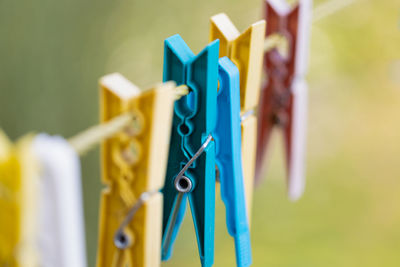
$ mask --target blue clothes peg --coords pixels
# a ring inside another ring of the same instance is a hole
[[[165,40],[163,81],[174,80],[178,85],[185,84],[190,88],[190,93],[179,100],[175,103],[168,164],[165,185],[163,189],[164,197],[163,231],[162,250],[162,260],[170,259],[172,252],[172,247],[184,216],[187,197],[189,201],[194,223],[202,266],[212,266],[214,261],[214,236],[215,214],[215,145],[213,140],[209,142],[203,153],[198,157],[184,174],[182,178],[176,183],[175,179],[177,175],[214,131],[216,124],[217,111],[218,69],[219,41],[217,40],[211,43],[201,52],[196,57],[179,35],[175,35]]]
[[[216,128],[213,134],[216,146],[216,160],[219,171],[221,188],[221,196],[226,208],[226,222],[229,234],[235,239],[236,258],[237,266],[244,267],[250,266],[252,262],[250,235],[246,209],[241,152],[241,129],[239,72],[236,66],[226,56],[219,60],[219,81],[220,85],[217,98],[217,121]]]

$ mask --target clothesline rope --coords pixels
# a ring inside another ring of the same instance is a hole
[[[103,140],[110,138],[120,131],[129,126],[133,119],[133,115],[128,113],[119,115],[109,121],[89,128],[67,140],[77,152],[78,154],[83,155]],[[316,7],[313,13],[313,23],[322,20],[322,19],[334,14],[358,1],[359,0],[330,0]],[[264,47],[264,51],[268,51],[274,48],[276,48],[283,53],[287,50],[287,40],[278,34],[274,34],[265,40]],[[189,89],[185,84],[180,86],[176,87],[176,100],[189,93]]]

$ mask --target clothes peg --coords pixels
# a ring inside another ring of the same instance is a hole
[[[165,40],[164,81],[173,80],[180,84],[187,84],[191,91],[188,96],[184,97],[175,104],[175,113],[171,138],[170,155],[164,192],[165,199],[164,206],[164,226],[163,249],[162,255],[164,260],[169,259],[172,252],[172,246],[185,213],[185,204],[188,197],[191,206],[198,242],[200,258],[203,266],[211,266],[213,262],[214,233],[215,183],[215,166],[217,166],[220,174],[222,198],[227,208],[227,221],[228,231],[235,239],[238,266],[249,266],[251,262],[251,255],[250,238],[245,203],[241,162],[240,107],[239,74],[237,68],[228,58],[224,57],[218,61],[218,41],[212,42],[196,57],[178,34]],[[219,89],[217,88],[218,80],[219,75]]]
[[[277,127],[283,132],[285,147],[285,154],[288,177],[288,194],[290,199],[295,200],[301,196],[304,190],[304,175],[306,130],[307,88],[304,78],[307,67],[309,33],[311,18],[312,0],[301,0],[292,7],[285,2],[278,0],[265,0],[265,16],[267,23],[266,38],[277,33],[288,40],[288,53],[285,57],[279,53],[278,48],[266,51],[264,57],[264,68],[267,78],[262,88],[259,107],[258,136],[257,141],[256,180],[260,181],[262,172],[264,160],[272,130]]]
[[[172,247],[185,213],[186,202],[189,198],[197,239],[200,258],[202,266],[212,266],[214,259],[215,174],[215,145],[211,135],[215,128],[217,115],[218,55],[219,43],[215,41],[211,43],[196,57],[179,35],[175,35],[165,40],[163,81],[173,80],[178,84],[186,84],[190,89],[190,93],[179,100],[175,103],[166,179],[163,191],[164,197],[162,260],[168,260],[172,254]]]
[[[226,14],[221,13],[211,17],[210,32],[210,41],[219,39],[220,43],[219,57],[226,56],[236,64],[240,74],[240,96],[242,120],[241,128],[242,140],[242,158],[246,200],[248,218],[251,218],[251,209],[255,170],[256,145],[257,131],[257,120],[254,111],[258,104],[261,78],[262,62],[265,28],[265,21],[263,20],[254,23],[241,34],[233,24]]]
[[[239,72],[236,66],[227,57],[219,58],[219,87],[217,99],[217,124],[213,136],[215,140],[216,148],[216,161],[218,169],[221,186],[221,197],[226,207],[226,221],[229,234],[234,238],[235,242],[237,266],[241,266],[246,267],[251,265],[252,261],[250,235],[248,220],[246,210],[245,196],[243,180],[241,136],[240,101]]]
[[[32,136],[28,136],[23,138],[15,144],[12,144],[4,134],[0,130],[0,208],[1,212],[0,229],[0,266],[31,267],[38,266],[38,260],[36,248],[36,228],[37,226],[36,213],[38,205],[38,166],[32,150]]]
[[[175,95],[173,83],[161,84],[143,92],[119,74],[110,74],[100,79],[101,95],[101,120],[105,122],[122,113],[130,112],[134,117],[132,124],[118,134],[104,142],[102,146],[102,180],[108,187],[103,191],[101,199],[99,241],[97,265],[106,267],[115,266],[160,266],[160,260],[162,209],[162,196],[159,190],[164,183],[173,107]],[[138,203],[143,205],[140,209],[136,209]],[[133,219],[132,210],[136,212]]]

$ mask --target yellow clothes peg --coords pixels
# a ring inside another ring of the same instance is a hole
[[[263,54],[263,49],[266,24],[264,20],[259,21],[253,24],[241,34],[233,24],[226,14],[221,13],[211,17],[210,40],[220,39],[220,44],[219,57],[226,56],[234,62],[239,69],[240,77],[240,96],[242,121],[241,125],[242,139],[242,156],[243,172],[246,200],[248,218],[250,219],[255,170],[256,143],[257,137],[257,120],[255,114],[255,110],[258,104],[260,88]]]
[[[176,95],[175,84],[170,82],[158,85],[148,90],[142,91],[126,79],[121,74],[110,74],[100,79],[101,98],[101,120],[105,122],[122,113],[131,113],[133,117],[131,125],[113,137],[103,142],[102,147],[102,180],[108,187],[102,192],[100,215],[99,243],[97,261],[97,267],[127,266],[146,267],[160,266],[161,252],[162,210],[163,200],[161,193],[157,190],[163,187],[167,161],[174,101]],[[135,214],[132,220],[126,220],[128,214],[137,203],[143,201],[143,205]],[[118,237],[117,232],[126,221],[125,235]],[[152,197],[144,202],[142,198],[144,192],[153,192]]]
[[[35,213],[37,202],[36,191],[37,193],[38,169],[32,150],[32,137],[28,136],[23,138],[15,144],[11,143],[4,133],[0,131],[0,209],[1,213],[0,226],[0,266],[21,267],[30,267],[37,266],[37,259],[35,250],[36,221]]]

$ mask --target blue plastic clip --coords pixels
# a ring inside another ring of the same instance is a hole
[[[215,145],[213,140],[209,142],[202,154],[196,159],[180,180],[176,183],[175,179],[177,175],[194,155],[203,145],[215,129],[217,112],[218,69],[219,41],[217,40],[209,44],[199,55],[195,56],[190,49],[179,35],[175,35],[165,40],[163,81],[174,80],[178,85],[185,84],[191,89],[189,95],[183,97],[175,103],[168,164],[165,185],[163,190],[164,196],[162,259],[166,260],[171,257],[173,244],[185,213],[186,201],[188,197],[192,213],[202,266],[212,266],[214,261],[214,236],[215,214]]]
[[[241,131],[239,73],[237,67],[226,57],[218,60],[219,40],[212,42],[196,57],[178,34],[165,40],[164,69],[164,81],[174,80],[178,85],[185,84],[191,89],[189,95],[183,97],[175,103],[174,114],[165,186],[163,190],[164,198],[162,259],[167,260],[171,257],[173,244],[175,240],[185,213],[187,197],[190,202],[202,266],[212,266],[214,259],[214,228],[215,206],[215,165],[219,169],[221,187],[221,195],[226,207],[226,221],[229,234],[235,238],[237,266],[246,267],[252,264],[250,237],[245,203],[241,151]],[[209,142],[203,153],[197,158],[181,178],[177,181],[176,177],[211,135],[215,139]],[[220,84],[218,90],[218,79]]]
[[[245,199],[241,152],[241,133],[240,100],[239,72],[236,66],[226,57],[219,59],[219,79],[220,85],[217,98],[217,123],[215,131],[213,135],[216,145],[216,157],[220,178],[222,199],[226,207],[226,221],[229,234],[234,237],[235,242],[237,266],[246,267],[251,265],[252,261],[250,237],[246,208]]]

